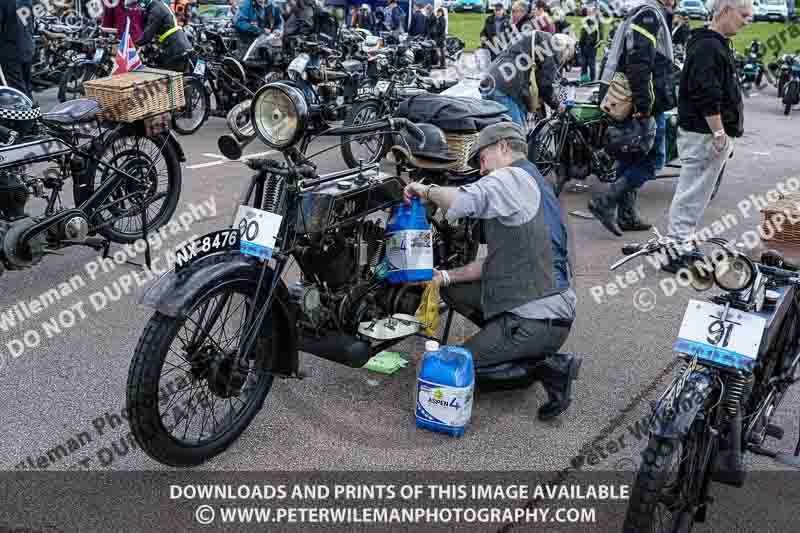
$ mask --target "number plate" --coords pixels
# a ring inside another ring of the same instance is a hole
[[[234,229],[227,229],[220,231],[212,232],[203,236],[192,239],[179,246],[176,251],[175,266],[175,271],[180,271],[199,259],[215,253],[237,250],[240,248],[238,231]]]
[[[206,63],[203,59],[198,59],[198,61],[194,69],[194,74],[201,76],[205,75]]]
[[[766,323],[766,318],[733,309],[729,310],[724,322],[720,319],[725,308],[709,302],[690,300],[674,347],[675,352],[697,355],[699,359],[714,363],[718,365],[745,371],[752,371],[756,361]]]
[[[240,206],[236,218],[235,227],[239,228],[240,240],[240,248],[242,252],[268,261],[272,256],[282,219],[280,215],[247,206]]]
[[[104,53],[104,49],[101,48],[96,50],[93,58],[93,62],[100,62],[103,58]]]

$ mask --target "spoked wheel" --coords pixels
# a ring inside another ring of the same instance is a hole
[[[147,454],[161,463],[173,466],[190,466],[199,465],[227,449],[244,431],[261,408],[273,382],[273,375],[265,371],[257,360],[255,348],[239,360],[238,355],[240,344],[246,336],[248,315],[254,304],[255,282],[243,279],[231,279],[221,283],[196,300],[184,316],[175,318],[156,313],[148,323],[137,346],[129,371],[127,387],[127,404],[132,432]]]
[[[555,195],[559,196],[564,186],[568,181],[569,177],[561,177],[557,175],[560,158],[559,154],[560,122],[554,119],[549,119],[539,124],[534,131],[529,140],[529,159],[537,168],[542,175],[550,180],[553,185]]]
[[[703,422],[696,420],[689,432],[682,440],[661,438],[656,436],[651,437],[648,446],[642,454],[643,459],[631,495],[623,529],[624,533],[660,532],[687,533],[692,530],[704,478],[703,456],[705,452]]]
[[[197,131],[207,121],[210,111],[210,98],[202,79],[188,78],[184,82],[184,91],[185,105],[183,109],[175,112],[172,117],[172,124],[174,129],[179,133],[183,135],[190,135]]]
[[[74,189],[75,198],[78,205],[89,198],[100,185],[108,180],[117,180],[116,185],[93,213],[91,222],[92,230],[117,243],[131,243],[142,237],[142,207],[146,208],[147,232],[152,232],[167,223],[174,213],[179,199],[182,179],[178,155],[166,136],[146,137],[122,135],[106,145],[99,159],[109,166],[92,163],[87,172],[85,181],[75,180]],[[126,175],[119,173],[115,169],[123,171]]]
[[[342,135],[341,152],[344,160],[350,169],[358,166],[360,159],[365,164],[377,162],[381,160],[388,149],[388,135],[376,134],[367,135]],[[352,107],[345,120],[344,126],[352,126],[372,122],[383,118],[384,108],[378,100],[367,100],[356,104]]]

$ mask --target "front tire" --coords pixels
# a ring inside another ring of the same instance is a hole
[[[682,440],[668,439],[657,436],[651,436],[647,447],[642,454],[642,463],[632,489],[622,533],[661,532],[689,533],[692,529],[698,505],[697,501],[705,473],[697,469],[702,466],[703,447],[701,442],[703,421],[696,420],[689,432]],[[677,468],[675,481],[671,481],[672,467]]]
[[[253,303],[255,281],[243,279],[228,279],[199,297],[183,317],[170,317],[156,312],[148,323],[136,347],[129,371],[127,385],[127,404],[131,429],[137,441],[149,456],[165,465],[186,467],[199,465],[221,453],[235,442],[260,410],[273,382],[274,376],[260,368],[254,350],[245,359],[246,373],[234,369],[232,359],[238,350]],[[201,407],[203,412],[199,421],[195,419]],[[197,436],[187,438],[190,428]],[[232,328],[228,327],[232,318],[235,322]],[[185,394],[195,391],[187,400]],[[215,321],[224,316],[222,323]],[[171,397],[165,394],[174,391]]]
[[[58,96],[58,100],[62,103],[69,100],[82,97],[85,93],[83,83],[87,76],[87,66],[76,63],[66,68],[62,75],[59,86]]]

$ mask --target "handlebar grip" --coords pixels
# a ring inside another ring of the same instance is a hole
[[[630,243],[622,246],[621,250],[623,255],[631,255],[641,250],[643,245],[636,243]]]

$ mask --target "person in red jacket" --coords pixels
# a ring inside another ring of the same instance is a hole
[[[108,2],[104,2],[104,10],[101,25],[103,27],[116,28],[119,36],[125,31],[126,23],[126,19],[130,17],[130,29],[131,35],[134,41],[141,37],[143,30],[143,12],[136,1],[126,0],[118,0],[115,2],[112,0]]]

